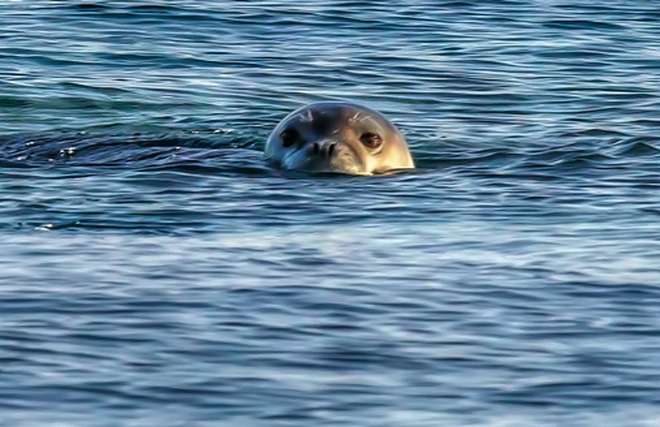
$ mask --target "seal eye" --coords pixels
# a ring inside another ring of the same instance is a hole
[[[361,135],[360,140],[365,146],[372,149],[376,149],[382,145],[382,138],[378,134],[371,132],[366,132]]]
[[[282,142],[283,147],[290,147],[295,144],[299,140],[299,136],[298,132],[294,129],[288,129],[284,131],[280,134],[280,138]]]

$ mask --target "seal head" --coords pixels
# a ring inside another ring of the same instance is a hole
[[[282,120],[271,133],[267,141],[264,154],[266,159],[273,164],[288,170],[307,172],[331,172],[358,175],[371,175],[401,169],[414,169],[414,163],[404,137],[382,114],[366,107],[344,102],[322,102],[308,105],[297,109]]]

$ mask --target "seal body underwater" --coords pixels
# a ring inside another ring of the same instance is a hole
[[[405,139],[395,126],[380,113],[367,107],[345,102],[320,102],[304,106],[292,112],[281,121],[271,133],[266,143],[264,155],[266,160],[283,169],[306,172],[332,172],[356,175],[371,175],[401,169],[413,169],[415,165]]]

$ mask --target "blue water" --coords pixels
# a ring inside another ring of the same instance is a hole
[[[660,15],[657,2],[648,0],[577,0],[326,2],[248,1],[88,1],[0,0],[0,426],[192,426],[650,426],[660,424]],[[380,177],[288,176],[263,164],[261,153],[268,132],[292,109],[308,102],[341,99],[361,103],[384,112],[406,135],[419,168],[415,171]]]

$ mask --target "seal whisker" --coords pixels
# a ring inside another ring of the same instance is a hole
[[[306,111],[299,114],[301,115],[298,116],[300,121],[304,122],[309,123],[313,121],[313,117],[311,109]]]

